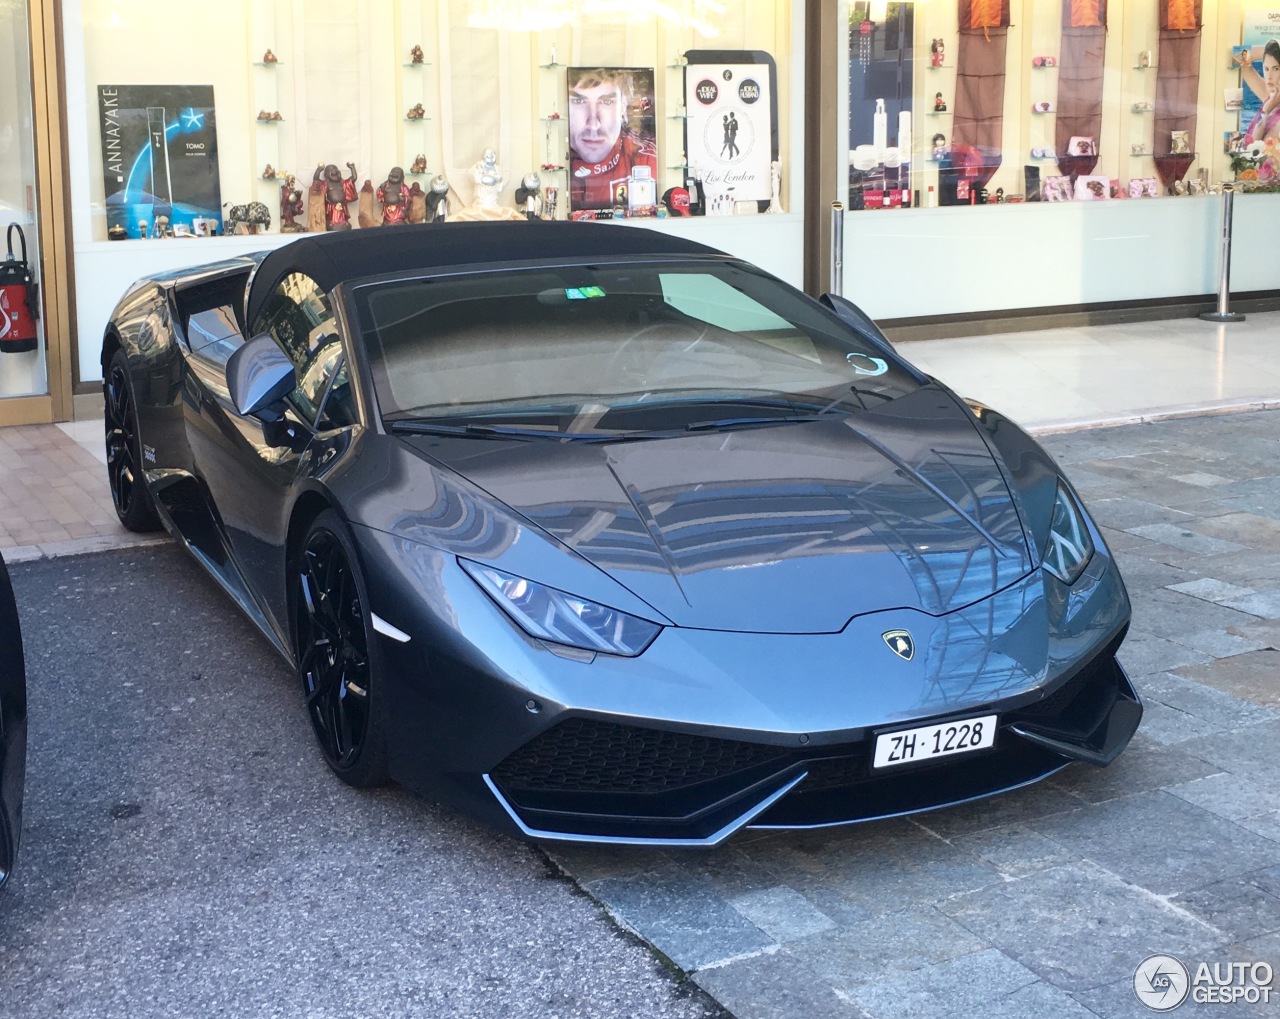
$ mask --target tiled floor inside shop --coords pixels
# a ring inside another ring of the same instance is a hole
[[[1184,415],[1280,407],[1280,312],[1251,314],[1245,322],[1218,326],[1194,318],[1132,324],[1059,329],[901,343],[898,347],[907,357],[966,397],[979,398],[1035,432],[1050,432]],[[130,535],[116,522],[107,487],[101,420],[83,420],[67,424],[0,428],[0,548],[9,562],[156,541],[164,537]]]

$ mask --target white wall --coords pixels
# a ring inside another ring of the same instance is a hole
[[[876,318],[901,318],[1200,295],[1217,292],[1221,198],[1210,196],[1163,199],[1000,205],[848,213],[845,219],[844,294]],[[1270,255],[1280,218],[1280,195],[1236,196],[1231,287],[1236,292],[1280,289],[1280,263]]]

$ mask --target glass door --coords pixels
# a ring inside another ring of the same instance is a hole
[[[46,396],[50,391],[44,316],[41,297],[41,245],[36,168],[35,113],[28,3],[24,0],[0,4],[0,399]]]

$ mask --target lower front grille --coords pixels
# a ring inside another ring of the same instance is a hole
[[[572,793],[661,793],[701,784],[785,760],[788,752],[778,747],[583,719],[569,719],[542,734],[505,759],[491,774],[497,783],[513,795],[521,790]]]

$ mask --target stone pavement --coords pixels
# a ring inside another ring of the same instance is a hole
[[[808,833],[747,832],[715,852],[697,853],[590,847],[555,848],[550,855],[621,923],[638,933],[741,1019],[868,1017],[883,1019],[968,1016],[1085,1019],[1151,1015],[1132,992],[1135,967],[1151,954],[1171,954],[1186,962],[1267,961],[1280,973],[1280,489],[1280,411],[1169,421],[1050,437],[1045,441],[1085,498],[1119,560],[1134,603],[1134,624],[1120,655],[1147,705],[1143,724],[1128,750],[1107,770],[1077,764],[1037,786],[967,806],[883,822]],[[1177,1015],[1280,1016],[1279,990],[1270,1005],[1182,1005]]]
[[[9,564],[27,560],[167,541],[165,536],[129,534],[120,524],[113,509],[105,470],[105,452],[90,453],[103,445],[101,420],[65,426],[44,425],[0,427],[0,550]],[[67,431],[85,437],[81,443]]]

